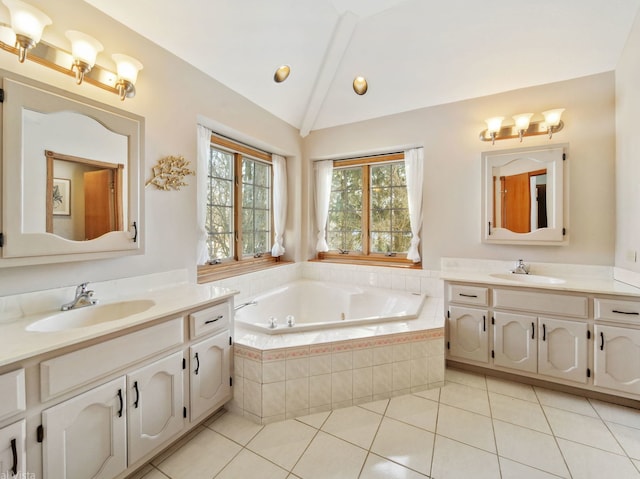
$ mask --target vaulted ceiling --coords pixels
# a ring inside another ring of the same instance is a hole
[[[300,130],[305,137],[310,131],[425,107],[614,70],[640,5],[640,0],[483,0],[134,0],[84,0]],[[367,95],[357,96],[352,89],[352,82],[357,75],[365,76],[369,85]],[[274,71],[282,64],[290,65],[291,74],[284,83],[274,83]]]

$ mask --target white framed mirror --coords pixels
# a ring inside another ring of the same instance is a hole
[[[5,101],[2,105],[2,222],[3,244],[1,248],[0,266],[71,261],[111,257],[142,252],[141,167],[144,122],[142,118],[120,110],[42,87],[5,77],[3,83]]]
[[[553,145],[548,147],[540,147],[514,150],[483,152],[482,160],[482,241],[486,243],[555,245],[568,243],[564,221],[568,207],[564,185],[567,176],[565,171],[566,157],[566,145]]]

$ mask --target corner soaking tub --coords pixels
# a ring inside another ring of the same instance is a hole
[[[250,300],[236,305],[235,320],[237,325],[271,334],[278,334],[391,321],[418,318],[425,295],[392,290],[308,280],[298,280],[263,293]]]

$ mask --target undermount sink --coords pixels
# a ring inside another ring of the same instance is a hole
[[[524,274],[504,273],[506,274],[498,273],[490,274],[490,276],[499,279],[523,283],[538,284],[562,284],[566,282],[565,280],[558,278],[540,275]]]
[[[124,301],[92,306],[88,306],[68,311],[62,311],[49,315],[30,324],[26,327],[26,331],[39,332],[53,332],[86,327],[106,322],[120,319],[146,311],[156,304],[154,300],[131,300],[129,301]]]

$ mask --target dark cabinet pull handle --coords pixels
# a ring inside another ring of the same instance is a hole
[[[137,224],[136,221],[133,221],[132,226],[134,229],[134,234],[133,239],[132,239],[134,243],[137,242],[138,232]]]
[[[139,403],[139,399],[140,395],[139,392],[138,385],[137,381],[135,381],[133,387],[136,394],[135,400],[134,403],[134,408],[138,408]]]
[[[533,321],[531,324],[532,328],[532,332],[531,339],[535,339],[535,324]]]
[[[604,335],[602,331],[600,334],[601,339],[600,350],[602,351],[604,348]]]
[[[224,315],[218,315],[216,318],[212,319],[206,320],[204,324],[210,324],[216,322],[224,317],[222,316]]]
[[[616,310],[612,310],[613,313],[629,315],[640,315],[640,313],[638,312],[631,312]]]
[[[11,470],[13,476],[16,476],[18,471],[18,460],[17,447],[17,443],[15,438],[14,437],[11,441],[11,445],[13,464]]]
[[[543,330],[543,335],[542,340],[545,341],[546,341],[546,326],[543,322],[542,326]]]
[[[196,351],[195,356],[195,357],[196,363],[197,361],[195,372],[194,370],[195,375],[198,375],[199,371],[200,364],[199,359],[198,353]]]
[[[118,417],[122,417],[123,410],[124,406],[123,400],[122,389],[119,389],[118,392],[118,396],[120,407],[119,405]]]
[[[479,297],[477,295],[473,295],[469,294],[459,293],[459,296],[470,298],[475,298]]]
[[[483,332],[487,331],[486,330],[486,316],[483,315]]]

